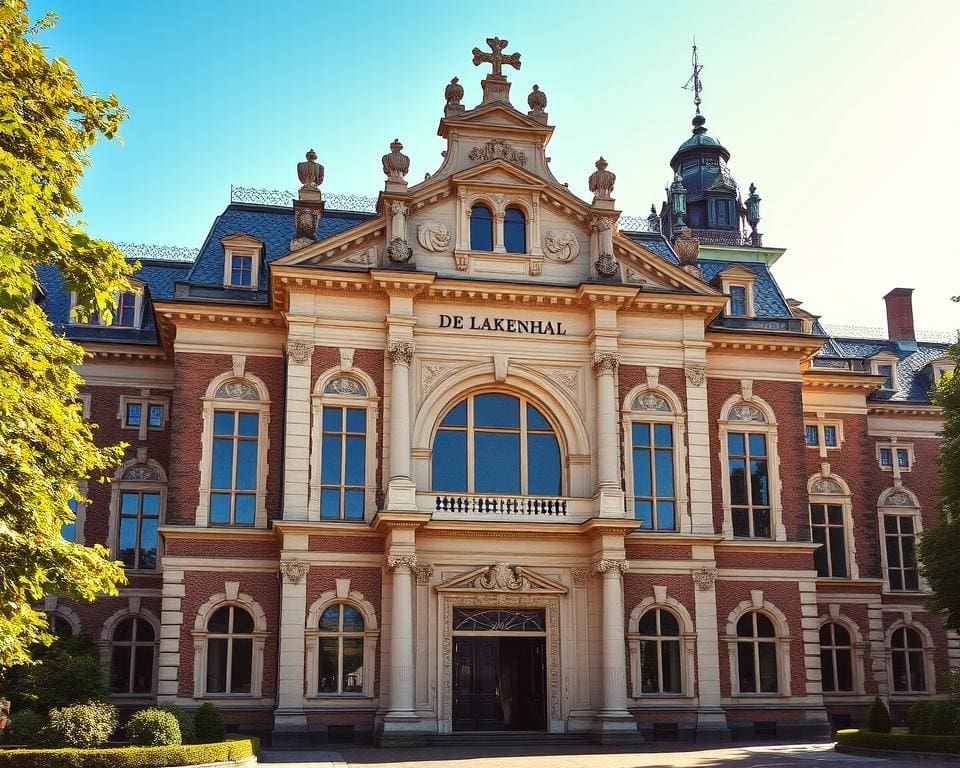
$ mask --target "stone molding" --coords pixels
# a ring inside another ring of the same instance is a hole
[[[295,559],[288,561],[281,561],[280,566],[280,571],[290,584],[299,584],[306,576],[310,567],[309,563]]]
[[[584,568],[575,568],[571,569],[571,576],[574,586],[578,586],[583,587],[589,585],[596,572],[595,568],[589,567]]]
[[[428,585],[434,573],[435,569],[434,564],[426,564],[422,565],[414,565],[412,569],[417,585]]]

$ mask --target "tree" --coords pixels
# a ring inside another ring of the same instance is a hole
[[[109,318],[117,291],[124,287],[131,268],[111,244],[89,237],[76,217],[82,209],[74,192],[89,162],[88,149],[101,138],[112,139],[126,114],[115,95],[84,94],[76,74],[63,58],[49,58],[38,37],[57,22],[52,14],[31,25],[25,0],[0,0],[0,668],[29,661],[31,644],[52,642],[44,614],[36,609],[36,601],[51,593],[89,601],[100,593],[115,594],[124,573],[102,545],[87,547],[62,540],[60,526],[71,519],[70,501],[81,499],[80,480],[99,477],[123,455],[121,447],[97,448],[76,400],[81,380],[75,370],[84,352],[57,333],[37,303],[36,266],[47,263],[58,268],[68,290],[75,293],[78,316],[87,316],[96,311]]]
[[[960,374],[948,373],[942,376],[934,392],[933,401],[943,409],[944,425],[941,435],[943,439],[938,456],[940,486],[937,524],[923,533],[919,541],[918,552],[922,573],[934,591],[928,605],[931,610],[944,614],[948,627],[960,631]],[[950,349],[950,356],[956,359],[960,356],[960,342]]]

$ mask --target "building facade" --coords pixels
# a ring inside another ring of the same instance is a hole
[[[698,105],[693,133],[674,156],[667,202],[647,219],[622,217],[613,197],[616,178],[601,157],[589,179],[592,201],[581,200],[550,173],[546,95],[534,85],[525,112],[511,105],[505,67],[520,64],[495,37],[473,61],[490,66],[479,106],[467,109],[456,77],[447,87],[439,134],[447,143],[441,167],[414,185],[398,140],[382,158],[386,180],[372,213],[335,209],[321,192],[323,169],[312,150],[296,168],[301,185],[291,206],[231,201],[191,259],[145,258],[112,323],[70,317],[71,299],[56,273],[42,272],[43,302],[52,320],[86,348],[84,407],[103,444],[128,443],[127,459],[108,484],[91,483],[66,536],[107,545],[127,566],[129,581],[120,594],[87,605],[50,597],[46,606],[60,632],[87,632],[100,643],[118,704],[217,702],[232,723],[286,740],[375,738],[390,745],[468,731],[535,731],[590,734],[600,740],[820,735],[833,723],[860,722],[877,693],[899,713],[911,701],[944,695],[938,675],[960,663],[959,638],[928,612],[914,554],[915,536],[934,521],[939,414],[929,389],[953,365],[944,346],[915,340],[909,289],[888,294],[888,339],[832,338],[813,315],[782,294],[769,269],[784,251],[764,245],[758,230],[760,198],[752,184],[745,202],[727,164],[731,153],[707,133]]]

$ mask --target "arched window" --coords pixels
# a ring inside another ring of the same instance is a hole
[[[921,517],[917,502],[912,493],[902,489],[885,492],[878,503],[883,541],[882,558],[888,588],[893,591],[918,591],[920,587],[920,580],[916,554],[916,537],[921,531]]]
[[[159,553],[159,538],[158,529],[162,519],[166,490],[166,478],[162,468],[154,461],[142,457],[125,463],[119,471],[111,493],[111,539],[117,559],[121,560],[127,569],[138,570],[157,570]]]
[[[434,436],[432,456],[432,491],[558,496],[562,494],[561,460],[559,443],[553,427],[540,410],[524,398],[501,393],[484,393],[467,397],[448,411]]]
[[[678,421],[670,401],[665,397],[650,390],[636,396],[630,405],[629,418],[629,452],[634,516],[641,521],[642,530],[672,531],[678,530],[678,469],[675,425]]]
[[[821,626],[819,632],[823,692],[828,693],[850,693],[854,691],[853,668],[853,650],[850,633],[844,626],[836,622],[827,622]]]
[[[678,694],[682,692],[681,668],[681,650],[680,627],[677,618],[670,612],[661,608],[654,608],[644,613],[639,622],[638,629],[640,644],[640,674],[642,694]]]
[[[363,692],[364,676],[364,620],[358,609],[346,603],[337,603],[327,607],[320,616],[318,639],[318,676],[317,689],[319,694],[359,694]]]
[[[229,604],[214,611],[207,624],[206,694],[250,694],[253,674],[254,620],[244,608]]]
[[[505,210],[503,229],[504,244],[506,252],[511,253],[526,253],[526,220],[523,211],[516,207],[510,207]]]
[[[48,614],[48,622],[49,628],[53,635],[58,638],[69,638],[74,636],[74,628],[70,621],[62,615],[56,612]]]
[[[736,626],[739,693],[775,693],[779,691],[776,629],[770,618],[761,612],[754,610],[745,613],[738,621]]]
[[[121,695],[151,694],[154,686],[155,631],[151,623],[141,617],[133,616],[122,621],[114,628],[111,640],[111,689],[114,694]]]
[[[925,658],[923,638],[919,632],[913,628],[904,626],[894,630],[891,639],[891,655],[893,678],[893,689],[897,692],[926,692],[927,688],[925,669]]]
[[[471,208],[470,217],[470,249],[477,251],[492,251],[494,242],[493,231],[493,216],[490,208],[483,204],[476,204]]]
[[[845,482],[838,477],[817,475],[808,482],[811,537],[813,542],[820,545],[814,555],[818,576],[833,578],[857,578],[859,574],[856,564],[853,536],[848,533],[852,528],[850,491]]]

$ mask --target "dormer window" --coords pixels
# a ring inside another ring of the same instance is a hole
[[[931,361],[931,367],[933,374],[933,380],[934,384],[939,384],[940,381],[945,374],[953,372],[955,370],[956,364],[954,360],[948,359],[942,359]]]
[[[493,251],[494,240],[493,235],[493,216],[490,208],[482,204],[476,204],[470,210],[470,249],[477,251]]]
[[[871,360],[871,374],[884,377],[884,381],[880,388],[890,391],[895,391],[899,389],[897,377],[897,359],[893,356],[885,353]]]
[[[754,294],[754,283],[757,275],[745,266],[735,265],[721,272],[718,277],[722,291],[730,297],[725,310],[726,317],[749,318],[755,317]]]
[[[737,317],[745,317],[747,313],[746,290],[746,286],[733,285],[730,289],[730,315]]]
[[[526,222],[524,214],[519,208],[514,207],[506,208],[504,219],[504,242],[505,250],[509,253],[526,253]]]
[[[223,286],[230,288],[254,290],[258,287],[259,279],[259,268],[263,251],[263,244],[258,240],[246,234],[234,234],[221,239],[224,249]]]
[[[231,285],[238,287],[250,287],[252,284],[252,271],[253,257],[248,254],[239,254],[233,253],[231,256]]]
[[[109,324],[99,312],[95,312],[86,318],[74,320],[77,324],[121,328],[139,328],[141,324],[143,301],[143,285],[138,281],[130,280],[129,284],[134,290],[123,291],[114,294],[114,308]],[[71,312],[76,304],[76,294],[71,292]]]
[[[134,327],[136,323],[137,294],[131,291],[126,291],[119,294],[116,310],[113,317],[112,325],[120,327]]]

